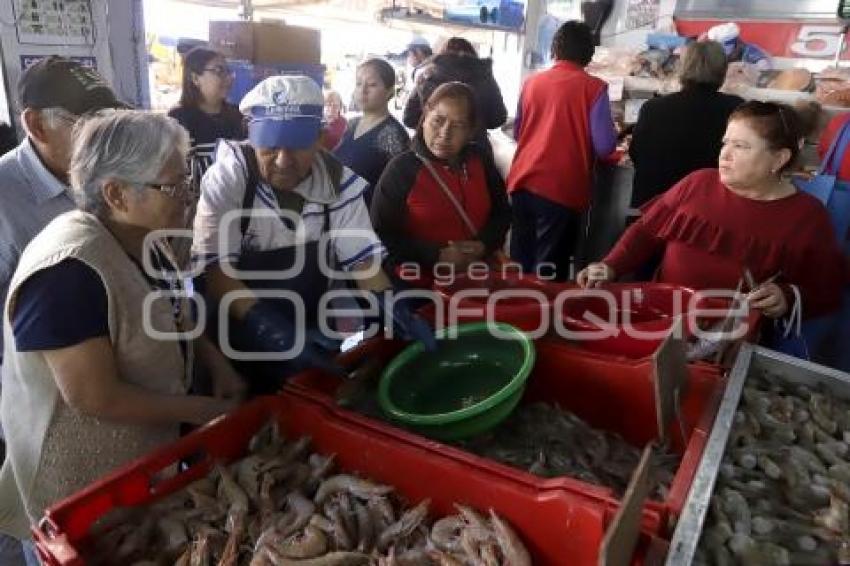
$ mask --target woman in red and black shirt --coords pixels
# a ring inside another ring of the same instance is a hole
[[[490,157],[472,142],[476,131],[475,96],[469,87],[457,81],[440,85],[428,99],[410,150],[396,157],[388,164],[375,189],[371,209],[372,222],[376,231],[389,251],[389,263],[402,275],[420,270],[420,282],[427,283],[435,265],[451,266],[456,272],[466,270],[471,263],[483,260],[501,248],[510,223],[510,209],[504,183]],[[403,279],[418,279],[414,274]]]

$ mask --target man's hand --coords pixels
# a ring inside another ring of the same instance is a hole
[[[248,311],[242,321],[241,331],[249,344],[259,352],[289,352],[295,345],[298,332],[306,334],[303,348],[291,359],[285,362],[297,371],[312,368],[319,368],[331,373],[343,376],[345,372],[333,360],[335,352],[329,352],[323,349],[324,343],[320,343],[317,336],[304,328],[296,329],[293,322],[279,312],[273,305],[260,300]]]
[[[414,341],[421,341],[427,351],[436,351],[437,345],[433,328],[423,319],[415,313],[410,298],[396,297],[392,289],[376,293],[380,311],[391,321],[394,331],[403,339]]]

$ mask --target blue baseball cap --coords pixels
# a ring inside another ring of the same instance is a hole
[[[324,99],[321,88],[312,78],[299,75],[290,76],[274,76],[266,78],[245,95],[239,105],[240,111],[249,118],[249,140],[255,147],[270,148],[304,149],[314,145],[320,135],[323,117]]]

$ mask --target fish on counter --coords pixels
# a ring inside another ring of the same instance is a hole
[[[101,520],[92,533],[93,547],[89,560],[92,565],[175,566],[408,566],[453,565],[530,566],[532,562],[527,549],[510,524],[491,510],[486,516],[469,507],[456,504],[457,514],[429,522],[429,500],[408,508],[390,486],[378,484],[358,476],[334,472],[335,456],[311,453],[309,437],[287,442],[279,436],[276,424],[270,424],[253,437],[248,456],[228,466],[217,465],[211,475],[146,508],[121,509]]]
[[[850,403],[833,395],[828,390],[789,383],[777,377],[764,373],[749,378],[743,390],[723,459],[694,565],[805,565],[850,564]]]
[[[617,434],[593,428],[573,413],[547,403],[534,403],[518,407],[509,419],[490,433],[459,443],[461,447],[474,453],[543,477],[567,476],[614,489],[619,494],[624,493],[641,456],[641,450],[629,444]],[[662,451],[654,456],[653,473],[657,483],[654,492],[655,497],[664,499],[680,462],[680,457]]]

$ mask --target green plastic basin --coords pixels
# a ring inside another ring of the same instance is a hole
[[[439,347],[436,352],[425,352],[421,343],[415,343],[404,350],[384,369],[379,386],[379,402],[383,410],[391,419],[428,437],[443,440],[457,440],[477,435],[494,427],[510,414],[522,397],[526,381],[535,363],[535,351],[532,341],[525,333],[507,324],[479,322],[456,327],[457,338],[446,338],[454,329],[446,328],[437,333]],[[494,326],[498,332],[490,332]]]

